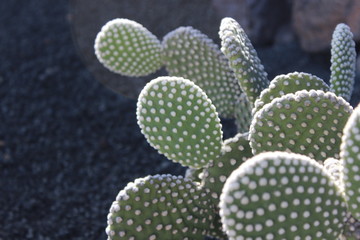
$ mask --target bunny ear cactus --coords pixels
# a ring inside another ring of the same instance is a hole
[[[153,34],[140,24],[131,20],[125,19],[116,19],[107,23],[98,34],[95,41],[95,53],[101,63],[110,70],[114,72],[128,76],[144,76],[152,73],[161,68],[163,64],[162,56],[161,43]]]
[[[182,77],[187,79],[191,79],[194,83],[204,90],[213,103],[217,108],[219,113],[222,117],[229,118],[234,117],[234,105],[237,97],[241,94],[241,90],[233,73],[230,69],[227,61],[216,44],[204,34],[197,30],[191,27],[181,27],[165,35],[162,43],[166,68],[170,75]]]
[[[249,158],[253,156],[251,150],[248,139],[248,134],[237,134],[235,137],[225,140],[222,149],[221,155],[214,160],[210,164],[204,171],[202,185],[206,188],[210,190],[213,199],[216,205],[218,204],[219,198],[224,184],[227,178],[231,173],[235,169],[239,166]]]
[[[345,100],[350,101],[351,96],[353,89],[355,74],[356,56],[355,43],[353,39],[353,35],[347,25],[342,23],[337,25],[333,34],[331,45],[331,74],[330,83],[332,90],[335,94],[344,98]]]
[[[219,155],[221,151],[222,139],[222,133],[220,121],[216,110],[211,101],[203,91],[191,81],[178,77],[160,77],[148,83],[140,94],[137,106],[138,123],[143,133],[150,144],[161,153],[170,159],[183,165],[195,168],[200,168],[205,166]]]
[[[274,78],[270,83],[269,87],[263,90],[258,98],[255,102],[255,106],[253,109],[253,115],[259,110],[266,104],[271,102],[274,98],[281,97],[289,93],[294,93],[301,90],[321,90],[325,92],[329,91],[328,85],[321,79],[311,74],[305,73],[293,72],[295,73],[291,73],[284,75],[280,75]]]
[[[109,239],[115,240],[120,239],[186,239],[190,240],[195,239],[201,239],[207,232],[208,227],[211,223],[213,219],[213,210],[205,190],[200,188],[190,180],[169,175],[156,175],[138,179],[134,183],[130,183],[120,192],[110,208],[110,212],[108,216],[108,226],[106,230]]]
[[[349,210],[355,218],[360,219],[360,107],[358,106],[354,111],[347,123],[344,129],[344,133],[342,141],[341,150],[341,157],[343,165],[343,177],[346,199],[348,204]]]
[[[253,104],[263,89],[265,89],[270,84],[263,66],[260,61],[255,50],[246,34],[239,24],[233,18],[224,18],[221,22],[219,34],[222,41],[222,45],[221,49],[229,61],[230,66],[234,71],[242,90],[246,93],[248,100]]]
[[[220,213],[225,231],[230,239],[336,239],[342,231],[346,214],[346,205],[341,193],[322,166],[312,159],[301,155],[281,152],[270,152],[258,155],[248,160],[232,173],[225,184],[220,202]]]
[[[342,131],[348,118],[352,112],[352,108],[346,101],[330,92],[325,93],[322,91],[309,90],[311,91],[302,90],[292,94],[287,94],[279,98],[276,98],[259,110],[255,115],[250,128],[250,144],[254,154],[269,151],[284,151],[304,154],[317,160],[322,161],[330,157],[338,158],[339,156]]]

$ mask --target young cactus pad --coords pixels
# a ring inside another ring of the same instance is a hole
[[[360,108],[358,105],[350,117],[344,129],[343,142],[341,146],[341,158],[343,162],[343,178],[345,190],[346,199],[348,203],[349,210],[355,218],[360,219]]]
[[[323,167],[314,160],[302,155],[282,152],[266,152],[258,155],[248,160],[232,173],[226,182],[221,196],[220,205],[223,227],[230,240],[241,239],[287,239],[336,239],[341,234],[346,213],[346,205],[342,195]]]
[[[120,192],[110,208],[110,212],[108,216],[108,226],[106,230],[109,239],[115,240],[126,239],[131,239],[135,240],[140,239],[176,239],[201,240],[207,232],[208,226],[212,223],[214,213],[209,200],[205,191],[198,188],[198,186],[191,181],[180,176],[178,177],[167,175],[156,175],[138,179],[134,183],[130,183]]]
[[[110,70],[117,73],[128,76],[144,76],[154,72],[162,67],[163,63],[162,59],[161,44],[159,40],[155,36],[139,23],[126,19],[114,19],[106,24],[97,35],[95,42],[95,52],[97,57],[102,64]]]
[[[222,45],[221,50],[228,59],[231,67],[234,71],[236,76],[239,81],[241,88],[246,94],[249,101],[253,104],[263,89],[267,88],[269,84],[268,78],[263,66],[260,61],[255,50],[246,34],[239,24],[233,18],[224,18],[221,22],[219,34],[222,41]]]
[[[321,79],[313,75],[306,73],[293,72],[285,75],[280,75],[275,77],[270,83],[269,87],[265,89],[261,92],[260,96],[255,102],[255,106],[253,110],[253,115],[266,104],[271,102],[274,99],[282,96],[289,93],[294,93],[301,90],[321,90],[325,92],[329,91],[329,86]]]
[[[200,168],[205,166],[219,155],[221,151],[222,141],[222,133],[220,121],[216,110],[211,101],[203,91],[191,81],[180,77],[160,77],[153,80],[146,85],[140,94],[137,105],[137,111],[138,123],[148,142],[156,149],[168,158],[185,166],[196,168]]]
[[[334,93],[317,90],[304,90],[291,94],[287,94],[279,98],[276,98],[259,110],[255,115],[250,128],[250,146],[252,147],[254,155],[262,152],[271,151],[282,151],[300,153],[308,156],[317,160],[322,161],[330,157],[339,158],[342,131],[352,111],[352,107],[342,97],[337,97]]]
[[[231,173],[234,170],[249,158],[253,156],[251,150],[248,139],[248,134],[237,134],[235,137],[225,140],[222,148],[222,152],[220,156],[213,161],[204,171],[203,180],[202,184],[209,189],[214,200],[216,205],[218,204],[219,198],[224,184],[227,178]]]
[[[234,117],[234,105],[237,98],[241,93],[240,87],[233,73],[230,69],[227,60],[218,47],[212,40],[198,30],[191,27],[181,27],[165,35],[162,43],[163,47],[165,66],[170,75],[177,76],[192,80],[194,83],[203,89],[216,107],[220,115],[225,118],[230,118]]]
[[[332,90],[335,94],[344,98],[345,100],[350,101],[351,96],[353,89],[355,74],[356,56],[355,43],[353,39],[353,35],[351,32],[349,27],[345,24],[338,24],[335,29],[332,39],[331,46],[331,72],[330,85]]]

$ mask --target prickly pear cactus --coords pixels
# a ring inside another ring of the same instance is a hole
[[[137,108],[138,123],[143,133],[150,144],[161,153],[171,160],[193,168],[200,168],[205,166],[219,155],[221,151],[222,139],[222,133],[220,121],[216,110],[211,101],[203,91],[191,81],[178,77],[160,77],[148,83],[140,94],[138,101]]]
[[[343,142],[341,146],[341,157],[343,165],[343,177],[345,192],[346,199],[348,204],[349,210],[355,218],[360,219],[360,153],[360,107],[358,106],[354,111],[347,123],[344,129]]]
[[[268,88],[264,89],[261,93],[259,97],[255,102],[255,106],[253,109],[253,115],[259,110],[266,104],[271,102],[275,98],[283,96],[289,93],[294,93],[301,90],[321,90],[325,92],[329,91],[328,85],[321,79],[311,74],[305,73],[294,72],[284,75],[280,75],[274,78],[271,82]]]
[[[263,66],[260,61],[255,50],[246,34],[239,24],[233,18],[224,18],[221,22],[219,34],[222,41],[222,45],[221,50],[229,60],[230,66],[234,71],[242,90],[246,93],[248,100],[253,104],[263,89],[265,89],[269,84],[268,78]]]
[[[121,19],[115,19],[107,23],[98,34],[95,41],[95,52],[100,62],[111,71],[128,76],[143,76],[152,73],[161,68],[163,64],[162,57],[161,43],[153,34],[140,24],[131,20],[119,18]]]
[[[349,27],[345,24],[338,24],[336,27],[332,37],[331,48],[331,75],[330,82],[332,90],[335,94],[344,98],[345,100],[350,101],[351,96],[353,89],[355,74],[356,55],[355,44],[352,34]]]
[[[221,52],[216,44],[204,34],[197,30],[191,27],[181,27],[169,33],[165,36],[162,43],[163,47],[165,66],[170,75],[182,77],[187,79],[191,79],[194,83],[204,90],[213,103],[217,108],[220,115],[226,118],[234,118],[234,112],[235,102],[241,91],[234,74],[229,67],[226,59]]]
[[[110,208],[110,212],[108,216],[108,226],[106,230],[109,239],[115,240],[120,239],[186,239],[190,240],[195,239],[202,239],[206,234],[213,219],[213,210],[208,197],[206,191],[201,189],[191,181],[182,177],[177,177],[169,175],[156,175],[138,179],[134,183],[130,183],[120,192]]]
[[[249,158],[253,156],[251,150],[248,139],[248,134],[237,134],[235,137],[225,140],[222,149],[221,155],[214,160],[204,171],[202,185],[206,188],[210,190],[213,199],[216,205],[218,204],[219,198],[224,184],[227,178],[231,173],[235,169],[239,166]]]
[[[230,240],[236,239],[336,239],[342,231],[346,214],[346,206],[343,196],[323,167],[314,160],[301,155],[281,152],[270,152],[258,155],[248,160],[232,173],[226,182],[220,200],[220,214],[222,218],[223,227]]]
[[[340,147],[342,132],[348,118],[352,112],[352,108],[346,101],[330,92],[325,93],[322,91],[309,90],[311,91],[302,90],[292,94],[287,94],[279,98],[274,99],[255,114],[250,129],[250,146],[252,147],[254,155],[263,152],[277,150],[298,153],[306,155],[317,160],[322,161],[330,157],[339,158]]]

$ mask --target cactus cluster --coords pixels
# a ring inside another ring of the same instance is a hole
[[[181,27],[167,34],[161,41],[140,24],[126,19],[118,19],[111,21],[102,28],[95,41],[95,51],[98,58],[108,69],[124,75],[137,76],[149,74],[164,66],[170,74],[150,81],[140,93],[137,104],[137,121],[148,143],[169,159],[189,168],[185,176],[158,175],[137,179],[121,190],[110,209],[106,231],[109,239],[202,239],[207,236],[223,239],[359,239],[360,198],[360,106],[353,109],[348,102],[351,96],[354,82],[355,60],[355,47],[349,27],[341,23],[334,30],[331,53],[331,75],[328,82],[310,74],[296,72],[277,76],[270,81],[250,41],[239,24],[231,18],[223,18],[220,28],[221,50],[206,36],[192,27]],[[220,117],[234,118],[239,131],[234,137],[224,140]]]

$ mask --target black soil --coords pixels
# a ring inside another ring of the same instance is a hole
[[[35,239],[105,239],[106,216],[111,203],[117,194],[127,183],[138,177],[160,173],[183,174],[184,169],[161,156],[147,144],[136,123],[136,101],[121,96],[109,90],[97,81],[86,68],[77,52],[70,30],[68,1],[33,0],[29,1],[15,1],[0,1],[0,181],[0,240]],[[328,78],[328,54],[308,55],[299,50],[297,43],[291,43],[285,46],[259,49],[259,53],[270,76],[291,71],[307,71]],[[227,122],[227,137],[234,133],[231,123]]]

